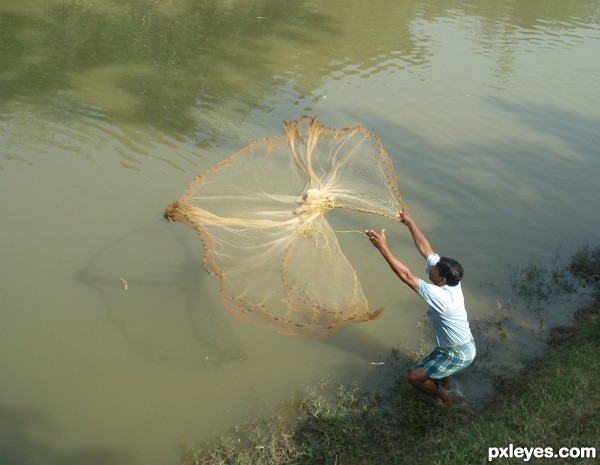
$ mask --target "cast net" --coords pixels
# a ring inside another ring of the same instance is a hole
[[[252,143],[192,180],[182,196],[167,207],[165,218],[189,225],[198,232],[204,244],[204,265],[207,271],[220,279],[221,297],[226,309],[238,319],[282,333],[310,337],[324,337],[346,323],[368,321],[378,317],[382,309],[370,311],[356,271],[342,251],[335,233],[326,217],[327,212],[334,209],[348,209],[394,219],[396,212],[404,209],[391,160],[378,138],[364,127],[357,126],[335,129],[321,125],[316,117],[303,116],[300,120],[284,121],[284,134]]]

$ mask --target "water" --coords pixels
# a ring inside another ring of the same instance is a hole
[[[598,243],[597,199],[600,173],[600,34],[598,1],[402,2],[309,1],[303,2],[53,0],[0,1],[0,210],[3,220],[0,248],[0,365],[4,377],[0,389],[0,456],[6,464],[48,463],[177,464],[179,446],[222,434],[260,408],[273,407],[322,377],[360,380],[373,374],[371,362],[383,361],[393,346],[413,350],[420,344],[415,330],[424,312],[423,304],[396,279],[361,235],[345,235],[341,241],[359,272],[372,307],[387,308],[378,321],[343,328],[324,341],[289,338],[240,324],[221,310],[216,281],[201,269],[202,245],[191,229],[163,222],[160,214],[194,176],[251,141],[282,132],[281,122],[309,112],[331,127],[363,124],[378,135],[393,158],[404,200],[437,251],[460,259],[466,270],[465,291],[471,319],[492,319],[498,292],[481,284],[510,280],[510,266],[552,261],[558,250],[566,257],[583,242]],[[386,227],[393,250],[417,271],[423,266],[405,230],[366,217],[355,229]],[[561,307],[548,316],[550,322],[568,321],[569,311]]]

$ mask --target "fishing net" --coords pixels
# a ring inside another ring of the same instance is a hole
[[[370,311],[356,271],[343,253],[326,214],[333,209],[348,209],[394,219],[396,212],[404,209],[391,160],[377,137],[365,128],[358,126],[335,129],[321,125],[315,117],[304,116],[299,120],[284,121],[284,134],[252,143],[196,177],[187,187],[183,195],[167,207],[164,217],[190,226],[198,232],[204,244],[204,265],[207,271],[220,279],[221,297],[226,309],[238,319],[285,334],[323,338],[346,323],[372,320],[380,315],[381,309]]]

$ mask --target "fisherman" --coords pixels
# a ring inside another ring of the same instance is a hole
[[[408,381],[413,387],[426,394],[437,397],[448,406],[454,401],[447,390],[450,376],[470,365],[476,354],[476,348],[470,329],[460,281],[464,274],[462,266],[455,260],[440,256],[434,252],[428,240],[408,214],[400,211],[396,216],[409,229],[418,252],[426,259],[425,270],[432,284],[428,283],[414,275],[409,268],[396,257],[388,248],[384,228],[379,234],[373,230],[364,231],[372,244],[378,249],[396,275],[428,303],[427,314],[433,330],[437,346],[431,353],[420,361],[409,373]]]

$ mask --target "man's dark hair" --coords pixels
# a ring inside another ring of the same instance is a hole
[[[462,278],[464,274],[463,268],[460,263],[455,260],[451,258],[445,257],[441,257],[437,264],[438,270],[440,276],[446,279],[447,285],[451,286],[455,286],[459,283]]]

